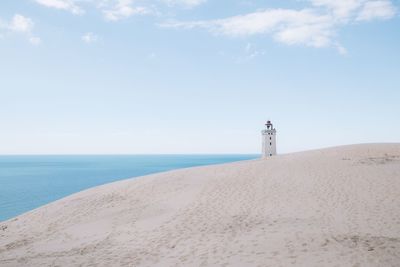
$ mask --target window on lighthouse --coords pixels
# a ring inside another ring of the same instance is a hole
[[[272,142],[270,142],[270,146],[272,146]]]

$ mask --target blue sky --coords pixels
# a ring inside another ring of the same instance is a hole
[[[400,39],[399,2],[386,0],[304,0],[300,1],[150,0],[22,0],[0,2],[0,154],[63,154],[220,153],[259,153],[261,148],[261,131],[266,120],[271,118],[278,131],[278,152],[283,153],[345,144],[375,142],[400,142]]]

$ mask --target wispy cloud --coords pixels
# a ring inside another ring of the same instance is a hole
[[[19,14],[15,14],[11,20],[7,22],[4,22],[0,21],[0,30],[2,29],[7,32],[15,33],[20,34],[26,37],[29,42],[34,45],[38,45],[41,43],[41,39],[33,34],[34,23],[32,19]]]
[[[85,13],[85,10],[81,6],[84,2],[88,7],[90,6],[97,9],[103,14],[105,19],[109,21],[116,21],[128,18],[135,15],[156,15],[160,12],[156,11],[160,5],[172,7],[193,8],[206,2],[206,0],[143,0],[141,1],[129,0],[60,0],[35,0],[36,3],[46,7],[67,11],[77,15],[81,15]]]
[[[161,24],[162,27],[191,29],[196,28],[203,28],[215,34],[233,37],[246,37],[254,35],[271,35],[274,40],[287,45],[304,45],[314,47],[335,47],[340,54],[345,54],[346,50],[336,39],[337,29],[355,21],[364,21],[376,19],[391,19],[396,13],[396,9],[390,0],[338,0],[334,1],[328,0],[310,0],[308,6],[302,9],[266,9],[247,14],[230,17],[222,19],[197,21],[171,21]]]
[[[197,28],[204,28],[215,34],[219,34],[234,37],[245,37],[260,34],[271,34],[275,40],[288,44],[295,44],[300,43],[316,47],[327,46],[334,34],[333,29],[333,23],[328,15],[321,15],[310,9],[305,9],[300,11],[284,9],[268,9],[244,15],[235,16],[230,18],[207,21],[183,22],[169,22],[162,24],[163,27],[186,28],[186,29]]]
[[[121,19],[130,17],[134,15],[145,15],[152,14],[153,12],[151,8],[146,6],[142,6],[134,5],[134,2],[131,0],[116,0],[118,1],[107,2],[103,2],[103,4],[99,6],[103,13],[105,18],[108,20],[112,21],[116,21]]]
[[[12,19],[9,24],[9,29],[16,32],[27,33],[31,32],[34,26],[32,19],[23,16],[18,14],[16,14]]]
[[[398,10],[390,0],[303,0],[304,7],[296,9],[284,8],[270,8],[260,9],[254,12],[230,17],[210,20],[184,21],[169,21],[159,24],[163,27],[189,29],[202,28],[216,35],[244,38],[255,35],[269,35],[276,41],[288,45],[302,45],[319,48],[324,47],[335,47],[340,54],[346,54],[347,52],[344,46],[339,43],[337,35],[338,29],[352,23],[360,23],[378,19],[383,20],[393,18]],[[171,7],[178,6],[188,8],[196,7],[207,2],[206,0],[80,0],[34,0],[39,4],[48,7],[65,10],[75,14],[84,14],[84,9],[80,6],[84,3],[88,6],[92,5],[101,12],[107,21],[117,21],[137,15],[157,15],[160,3]],[[28,23],[25,27],[30,27]]]
[[[81,15],[85,13],[85,11],[79,6],[78,6],[74,0],[36,0],[37,3],[44,6],[51,8],[59,9],[61,10],[65,10],[77,15]]]
[[[200,5],[206,2],[206,0],[162,0],[170,6],[176,6],[176,5],[185,7],[190,8],[192,8]]]
[[[91,32],[89,32],[85,34],[81,37],[82,41],[88,44],[94,43],[98,41],[98,36]]]
[[[265,54],[265,50],[259,49],[254,45],[251,43],[247,43],[244,50],[245,51],[245,55],[244,59],[249,60],[253,59],[257,57],[262,56]]]
[[[358,22],[359,21],[367,21],[378,18],[381,19],[389,19],[393,17],[396,13],[397,11],[390,2],[386,1],[370,1],[366,3],[365,4],[359,13],[357,17]]]

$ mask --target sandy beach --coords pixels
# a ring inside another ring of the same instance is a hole
[[[109,184],[80,192],[17,217],[0,223],[0,266],[355,266],[400,266],[400,144],[369,144],[338,147],[278,156],[263,160],[255,160],[172,171]]]

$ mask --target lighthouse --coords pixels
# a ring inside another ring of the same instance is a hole
[[[262,132],[262,157],[265,158],[271,157],[275,155],[276,155],[276,129],[274,128],[272,123],[268,120],[266,124],[265,123],[266,128]]]

